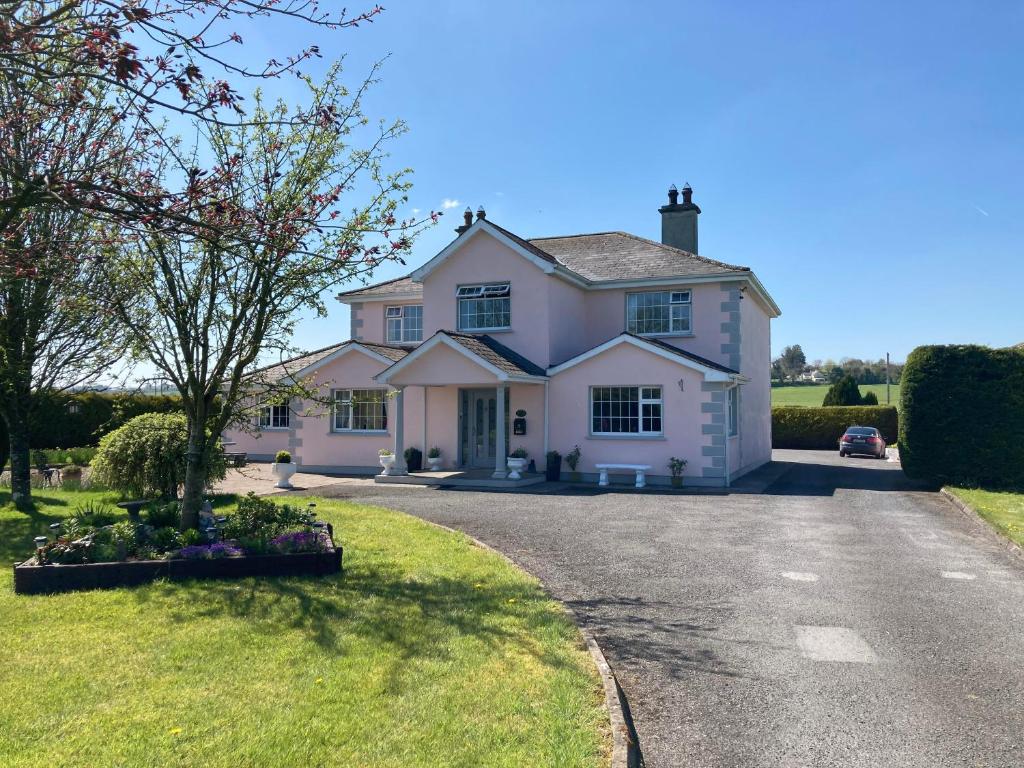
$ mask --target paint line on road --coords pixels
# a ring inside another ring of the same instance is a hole
[[[808,572],[801,572],[787,571],[781,573],[782,577],[795,581],[804,582],[817,582],[820,577],[816,574]]]
[[[816,661],[874,664],[879,659],[869,644],[852,629],[842,627],[822,626],[805,626],[795,625],[798,645],[804,657]]]
[[[974,580],[977,576],[970,573],[959,571],[942,571],[940,574],[942,578],[954,580]]]

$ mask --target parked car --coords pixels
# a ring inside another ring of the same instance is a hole
[[[874,456],[878,458],[886,458],[886,443],[878,429],[870,427],[850,426],[839,440],[839,453],[841,457],[857,454]]]

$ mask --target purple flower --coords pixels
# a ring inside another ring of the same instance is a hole
[[[326,544],[324,536],[317,532],[300,531],[281,534],[270,541],[272,548],[282,553],[289,553],[319,551],[323,550]]]
[[[239,556],[243,555],[243,551],[234,545],[224,542],[218,542],[208,545],[192,545],[184,547],[178,552],[180,558],[187,559],[208,559]]]

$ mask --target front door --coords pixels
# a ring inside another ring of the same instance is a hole
[[[495,464],[497,428],[497,389],[469,389],[461,391],[460,404],[461,439],[462,445],[462,465],[468,467],[493,468]],[[507,425],[508,399],[506,397],[506,411],[505,416]],[[506,428],[506,453],[508,431]]]

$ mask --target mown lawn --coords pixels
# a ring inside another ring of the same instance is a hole
[[[830,385],[789,385],[787,386],[773,386],[771,390],[771,405],[776,406],[808,406],[812,407],[821,406]],[[885,384],[863,385],[858,386],[862,395],[870,391],[875,393],[878,398],[880,405],[886,405]],[[890,385],[891,405],[899,407],[900,385]]]
[[[41,492],[39,511],[27,517],[9,506],[9,493],[0,495],[0,766],[231,766],[606,766],[610,748],[599,678],[573,624],[532,578],[465,539],[398,513],[363,505],[317,500],[319,517],[332,522],[345,551],[345,573],[337,577],[152,584],[146,587],[48,596],[14,596],[10,564],[29,552],[32,538],[83,500],[104,497],[101,493]]]
[[[998,531],[1024,548],[1024,492],[1003,492],[961,488],[949,488],[954,493],[973,508]]]

